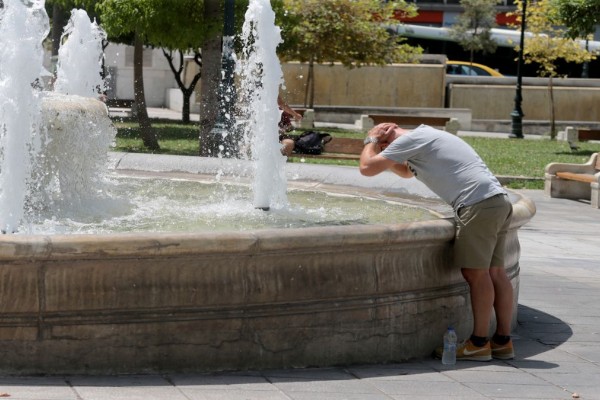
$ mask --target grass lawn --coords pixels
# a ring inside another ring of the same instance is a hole
[[[543,181],[544,167],[551,162],[583,163],[587,161],[592,153],[600,151],[600,144],[582,142],[578,151],[572,152],[566,142],[551,141],[547,139],[535,140],[511,140],[494,138],[464,137],[463,139],[473,147],[487,164],[493,173],[500,176],[539,178],[535,180],[518,179],[507,185],[512,188],[524,188],[539,189],[543,188]],[[153,127],[156,131],[161,148],[157,153],[163,154],[186,155],[197,155],[199,146],[198,142],[199,128],[196,124],[183,124],[176,121],[154,120]],[[142,146],[139,129],[136,122],[115,120],[115,125],[118,129],[115,151],[138,152],[150,152]],[[323,128],[319,131],[329,132],[334,137],[346,137],[363,138],[365,134],[358,132],[339,129]],[[355,166],[358,162],[307,158],[303,162]],[[289,162],[301,162],[300,157],[292,157]]]

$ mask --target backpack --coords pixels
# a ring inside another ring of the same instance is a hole
[[[332,136],[326,133],[322,133],[315,131],[306,131],[293,140],[295,140],[294,152],[304,154],[313,154],[317,155],[322,153],[324,145],[325,144],[332,140]]]

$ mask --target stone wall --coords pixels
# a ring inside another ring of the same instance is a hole
[[[451,84],[448,93],[448,105],[452,108],[467,108],[472,110],[472,119],[509,119],[514,106],[515,86],[509,85]],[[600,87],[554,87],[553,91],[555,106],[556,120],[571,121],[600,121]],[[550,98],[548,86],[523,86],[522,93],[523,98],[522,107],[526,120],[550,120]]]
[[[371,66],[349,69],[339,64],[333,65],[315,65],[315,105],[358,106],[383,107],[444,107],[444,101],[445,69],[443,65],[396,64],[387,66]],[[303,105],[306,81],[308,73],[308,64],[296,63],[284,63],[282,67],[284,74],[286,101],[290,104]]]

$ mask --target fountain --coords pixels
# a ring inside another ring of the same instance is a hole
[[[289,164],[284,169],[291,188],[316,190],[392,202],[401,201],[436,211],[442,217],[418,222],[235,231],[172,233],[166,232],[94,234],[82,235],[17,234],[0,236],[0,371],[15,373],[111,373],[165,371],[187,371],[295,367],[399,361],[428,355],[438,343],[447,325],[452,322],[462,336],[470,330],[468,289],[459,272],[449,265],[454,226],[440,200],[416,181],[395,179],[387,175],[369,179],[361,177],[356,168],[330,168],[317,165]],[[234,172],[242,172],[241,180],[251,181],[254,164],[250,161],[117,153],[108,154],[108,164],[115,174],[174,179],[223,181]],[[532,201],[512,193],[514,217],[508,237],[508,273],[515,290],[514,306],[516,310],[519,280],[519,249],[516,231],[532,217],[535,211]],[[266,7],[268,0],[251,0]],[[19,1],[3,0],[6,7]]]

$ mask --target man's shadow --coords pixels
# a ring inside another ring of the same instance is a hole
[[[573,334],[571,327],[563,321],[551,315],[535,309],[519,304],[518,309],[518,325],[515,333],[519,336],[519,340],[514,342],[520,342],[517,351],[518,359],[526,359],[555,348],[566,342]]]

